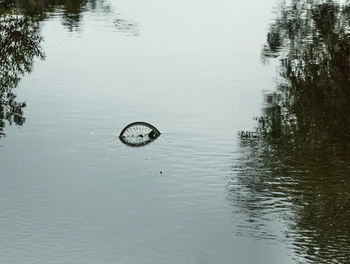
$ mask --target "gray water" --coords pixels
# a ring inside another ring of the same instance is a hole
[[[263,63],[262,52],[277,3],[273,0],[265,1],[132,1],[76,1],[78,7],[72,11],[73,0],[43,8],[37,20],[42,56],[34,56],[31,72],[25,71],[16,87],[12,87],[18,102],[26,102],[23,112],[24,124],[7,124],[0,142],[0,263],[230,263],[349,263],[349,254],[349,182],[350,162],[347,136],[320,147],[291,150],[288,144],[243,139],[236,135],[239,130],[251,130],[258,125],[254,117],[263,115],[265,91],[274,91],[279,81],[279,58]],[[158,139],[144,147],[132,148],[119,141],[118,136],[123,127],[134,121],[146,121],[156,126],[163,133]],[[25,13],[22,6],[15,11]]]

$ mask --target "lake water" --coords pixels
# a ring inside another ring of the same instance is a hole
[[[31,3],[27,1],[0,1],[1,71],[0,136],[0,263],[153,263],[267,263],[350,263],[350,190],[350,76],[350,8],[333,1],[325,5],[317,1],[296,1],[282,6],[274,0],[262,1],[183,1],[66,0]],[[157,140],[139,148],[129,147],[120,142],[118,135],[125,126],[133,121],[147,121],[163,132]],[[256,131],[257,137],[241,137],[236,134],[241,131]],[[16,38],[16,27],[22,34]]]

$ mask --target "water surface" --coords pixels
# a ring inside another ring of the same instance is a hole
[[[2,40],[1,44],[0,159],[0,257],[4,263],[275,263],[345,263],[350,260],[349,193],[350,152],[349,147],[349,8],[332,1],[328,3],[297,1],[281,5],[274,1],[169,1],[52,1],[32,3],[7,1],[0,3]],[[146,121],[156,126],[163,133],[157,140],[141,148],[126,147],[117,137],[122,128],[133,121]],[[256,129],[260,138],[238,138],[237,131]]]

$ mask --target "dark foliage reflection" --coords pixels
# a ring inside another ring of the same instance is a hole
[[[6,124],[24,125],[25,119],[23,115],[23,109],[26,103],[16,101],[16,96],[13,91],[19,83],[24,74],[31,72],[35,58],[44,59],[44,54],[41,45],[43,38],[40,32],[40,27],[43,21],[54,15],[62,17],[62,24],[70,31],[77,29],[81,26],[81,22],[84,12],[98,12],[104,15],[113,15],[111,8],[105,1],[101,0],[28,0],[5,0],[0,2],[0,137],[5,135],[5,128]],[[138,34],[137,25],[121,18],[117,17],[111,25],[115,27],[117,31],[134,35]]]
[[[22,125],[24,123],[25,119],[23,115],[23,107],[25,107],[25,102],[16,102],[16,96],[13,92],[13,90],[18,84],[22,76],[32,70],[34,57],[44,58],[40,45],[42,38],[39,33],[39,24],[23,16],[7,15],[3,15],[0,19],[0,104],[0,137],[5,135],[4,129],[6,122],[10,124]]]
[[[50,18],[52,16],[58,16],[62,18],[62,23],[69,31],[78,30],[81,25],[84,12],[99,13],[105,16],[109,15],[117,17],[114,23],[118,31],[120,25],[128,25],[128,27],[133,29],[131,31],[125,30],[122,32],[132,33],[137,31],[137,26],[136,24],[121,18],[113,13],[111,6],[105,0],[37,0],[33,1],[23,0],[5,0],[4,2],[0,2],[0,14],[5,13],[10,14],[15,13],[27,16],[33,20],[40,21]]]
[[[281,62],[277,91],[266,94],[263,115],[258,118],[257,132],[261,136],[257,139],[241,139],[242,158],[235,166],[234,170],[238,172],[232,180],[229,187],[230,191],[228,198],[247,214],[248,220],[239,227],[240,232],[247,232],[252,229],[252,235],[265,238],[277,232],[266,226],[262,227],[253,222],[261,223],[275,221],[286,227],[283,238],[289,241],[291,246],[303,260],[312,263],[350,263],[350,74],[350,4],[343,6],[333,1],[294,1],[280,6],[279,16],[271,26],[263,52],[264,62],[270,58],[279,57]]]

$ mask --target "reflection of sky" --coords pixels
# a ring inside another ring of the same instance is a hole
[[[151,3],[145,2],[128,2],[116,4],[113,12],[120,13],[122,18],[137,22],[140,35],[136,37],[118,33],[111,34],[114,17],[95,14],[89,15],[83,20],[81,32],[68,37],[68,33],[57,23],[51,22],[47,23],[44,29],[47,53],[47,60],[42,67],[60,67],[65,69],[65,76],[74,74],[73,79],[84,75],[84,94],[97,98],[108,92],[107,100],[115,97],[122,98],[125,104],[132,100],[149,108],[162,109],[177,115],[180,108],[186,113],[193,113],[198,118],[211,116],[213,120],[230,121],[233,117],[242,116],[233,122],[239,129],[251,127],[251,118],[259,113],[261,100],[261,90],[271,89],[273,68],[261,66],[260,59],[261,47],[265,40],[272,4],[258,2],[241,4],[230,1],[215,2],[168,2],[156,1]],[[47,79],[56,71],[40,69]],[[96,70],[92,76],[89,72],[90,68]],[[207,111],[214,107],[217,111]],[[80,88],[75,85],[74,91]],[[113,84],[110,83],[113,75]]]

